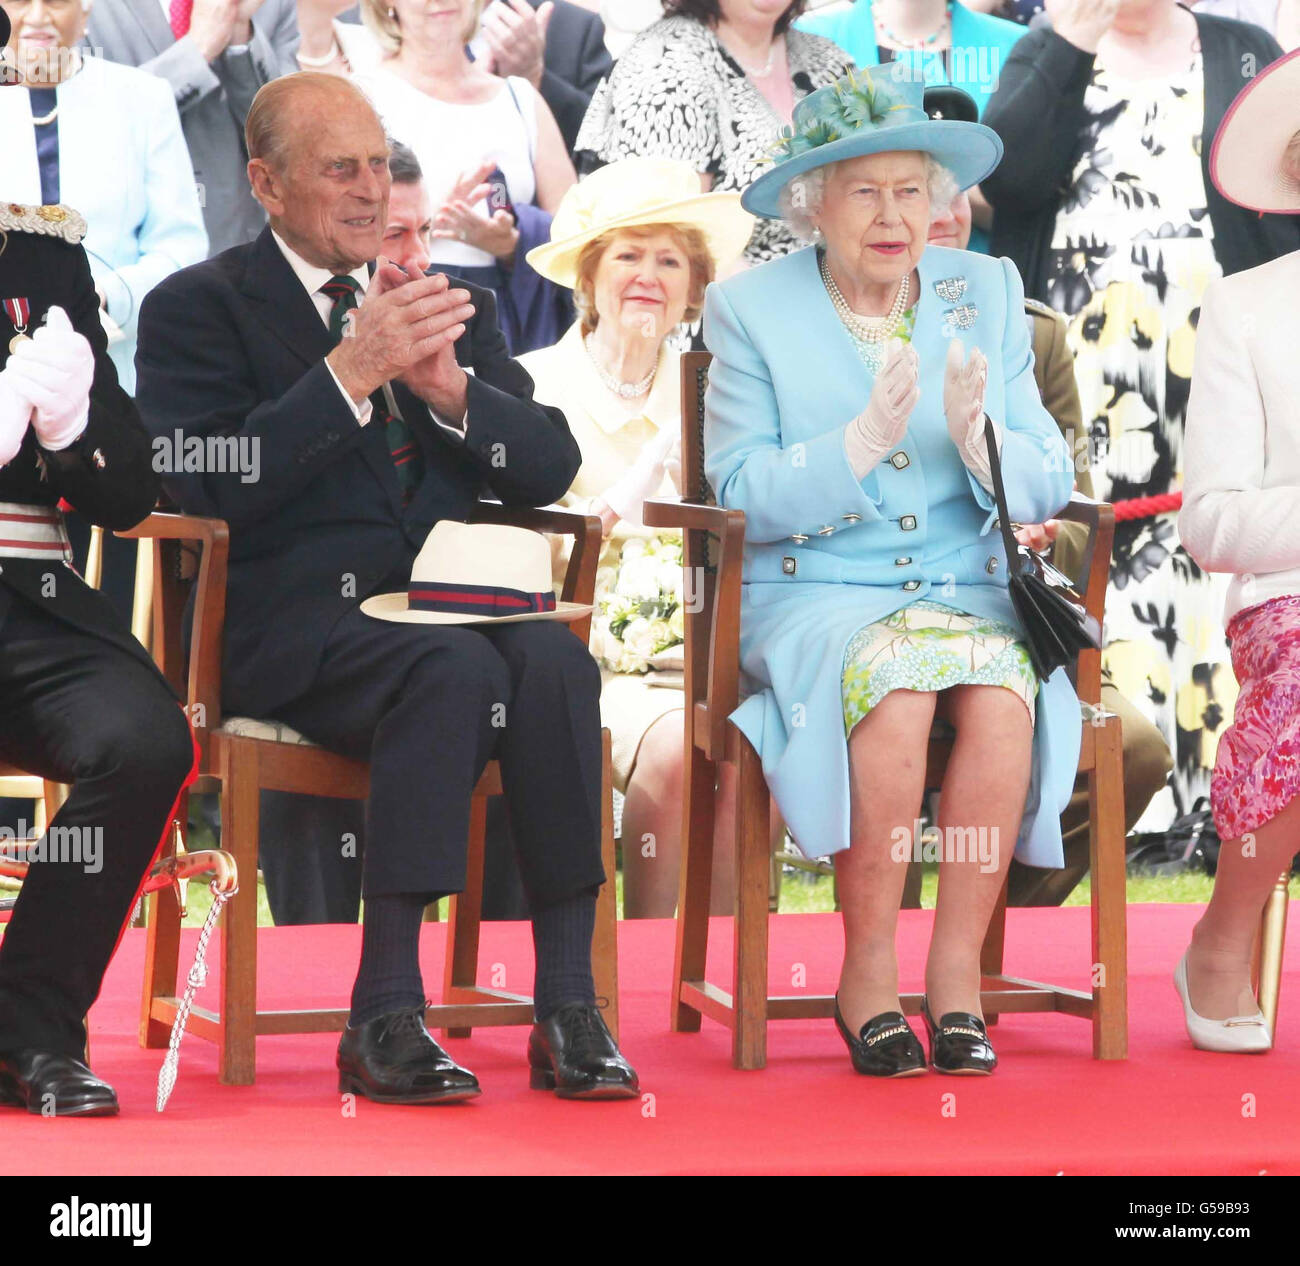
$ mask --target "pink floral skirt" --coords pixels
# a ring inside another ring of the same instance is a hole
[[[1220,737],[1211,787],[1211,810],[1221,840],[1237,839],[1275,817],[1300,791],[1300,595],[1285,595],[1237,612],[1227,626],[1232,666],[1240,688],[1232,724]]]

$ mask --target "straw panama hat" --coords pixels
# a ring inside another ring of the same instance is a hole
[[[1212,183],[1228,201],[1261,213],[1293,214],[1300,211],[1300,181],[1282,171],[1282,160],[1290,140],[1300,129],[1300,48],[1266,67],[1237,95],[1225,115],[1212,145],[1209,167]]]
[[[999,164],[1004,150],[1000,136],[982,124],[950,118],[931,119],[924,108],[925,79],[908,59],[899,59],[882,68],[854,71],[803,98],[794,108],[791,128],[785,128],[772,151],[774,163],[745,190],[741,203],[747,210],[767,218],[782,218],[781,193],[793,179],[817,168],[855,157],[885,152],[918,151],[928,153],[953,173],[961,190],[977,184]]]
[[[413,565],[407,592],[375,595],[362,602],[361,610],[369,616],[395,622],[442,624],[509,623],[536,620],[576,621],[591,612],[592,606],[556,600],[553,592],[551,550],[546,537],[530,530],[495,524],[469,524],[444,519],[435,524]]]
[[[695,227],[703,233],[716,265],[721,271],[739,257],[747,245],[754,226],[754,218],[741,209],[739,192],[701,193],[699,174],[686,162],[666,158],[630,157],[600,168],[570,188],[553,217],[550,242],[533,248],[525,257],[532,268],[548,280],[571,289],[576,285],[578,259],[584,247],[603,234],[620,229],[660,224]]]

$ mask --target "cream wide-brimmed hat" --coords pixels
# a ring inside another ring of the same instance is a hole
[[[666,158],[630,157],[598,169],[570,188],[553,217],[550,241],[529,251],[525,259],[536,272],[556,284],[573,289],[577,281],[577,264],[584,246],[604,234],[615,230],[660,224],[695,227],[703,233],[718,270],[726,268],[742,254],[752,233],[755,219],[741,208],[739,192],[700,193],[700,176],[687,162]]]
[[[375,595],[362,602],[361,609],[367,615],[388,621],[439,624],[503,623],[536,620],[574,621],[592,612],[589,605],[557,601],[552,588],[551,547],[545,536],[530,530],[497,524],[468,524],[446,519],[434,525],[414,563],[406,592]]]
[[[1290,141],[1300,130],[1300,48],[1268,66],[1236,96],[1226,113],[1214,139],[1209,162],[1211,181],[1229,202],[1262,213],[1292,214],[1300,211],[1300,180],[1283,171],[1282,160]]]

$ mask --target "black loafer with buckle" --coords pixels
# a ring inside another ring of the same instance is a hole
[[[998,1062],[983,1020],[971,1013],[957,1012],[944,1013],[937,1025],[928,1007],[928,998],[922,998],[922,1013],[931,1046],[931,1064],[937,1072],[962,1075],[987,1075],[993,1072]]]
[[[925,1072],[927,1065],[924,1051],[902,1013],[895,1011],[881,1013],[866,1021],[856,1038],[849,1030],[843,1018],[836,998],[834,1016],[837,1028],[849,1049],[854,1070],[863,1075],[891,1078],[916,1076]]]

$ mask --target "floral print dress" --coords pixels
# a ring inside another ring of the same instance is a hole
[[[1181,487],[1183,435],[1200,301],[1207,284],[1222,273],[1215,256],[1202,172],[1203,72],[1199,54],[1182,74],[1125,81],[1097,68],[1084,98],[1087,124],[1084,150],[1055,226],[1050,258],[1048,301],[1067,316],[1083,415],[1091,429],[1095,496],[1113,502],[1173,492]],[[1228,577],[1205,574],[1182,548],[1176,532],[1176,512],[1117,523],[1107,603],[1104,660],[1118,689],[1158,726],[1175,758],[1170,788],[1157,796],[1138,825],[1159,830],[1208,792],[1219,733],[1237,697],[1220,618]]]

